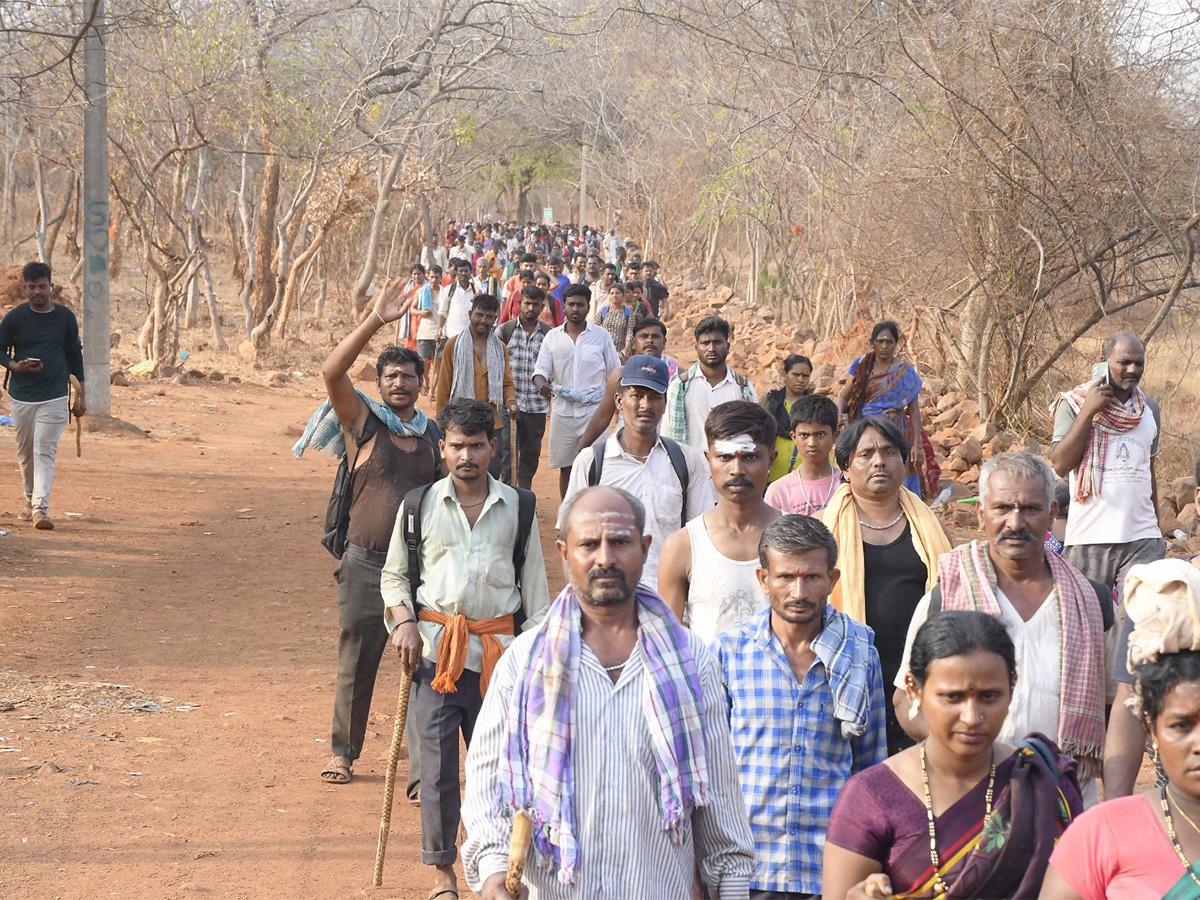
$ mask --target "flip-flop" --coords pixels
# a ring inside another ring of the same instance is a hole
[[[445,898],[445,900],[459,900],[459,893],[455,887],[445,884],[434,887],[428,895],[427,900],[439,900],[439,898]]]
[[[336,784],[345,784],[351,780],[351,762],[347,757],[334,756],[320,774],[321,779],[327,783]]]

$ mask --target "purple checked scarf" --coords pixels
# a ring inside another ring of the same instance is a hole
[[[581,613],[574,589],[569,585],[556,598],[534,640],[527,667],[511,697],[506,738],[499,765],[498,812],[509,818],[518,809],[528,809],[533,819],[537,866],[548,870],[556,866],[558,881],[572,885],[581,859],[575,820],[572,751],[572,693],[579,676],[581,649]],[[684,629],[660,596],[639,586],[635,599],[639,624],[638,645],[643,666],[643,712],[650,735],[659,781],[662,827],[674,841],[680,841],[694,808],[707,805],[709,780],[701,714],[700,676]]]

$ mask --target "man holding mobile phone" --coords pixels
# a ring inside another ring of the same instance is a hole
[[[78,417],[85,413],[83,360],[78,320],[69,308],[52,300],[51,268],[44,263],[31,261],[21,271],[28,301],[15,307],[0,320],[0,364],[6,369],[5,386],[9,390],[11,414],[16,433],[17,454],[26,502],[20,518],[31,519],[38,530],[49,530],[55,526],[48,513],[58,442],[69,420],[68,398],[69,378],[73,374],[79,382],[74,412]]]
[[[1069,476],[1071,498],[1062,557],[1091,580],[1114,589],[1120,601],[1126,574],[1133,565],[1162,559],[1166,551],[1158,521],[1157,485],[1154,463],[1159,447],[1161,416],[1158,404],[1139,388],[1145,365],[1145,346],[1130,332],[1116,332],[1103,342],[1104,369],[1098,378],[1094,368],[1093,379],[1061,395],[1056,407],[1050,461],[1059,476]],[[1104,762],[1105,798],[1131,794],[1141,762],[1145,737],[1140,722],[1124,705],[1131,693],[1126,665],[1128,630],[1123,627],[1124,609],[1119,603],[1114,643],[1105,655],[1111,666],[1108,694],[1112,704]]]

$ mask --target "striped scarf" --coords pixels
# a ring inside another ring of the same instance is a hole
[[[575,788],[572,753],[572,686],[578,682],[582,642],[582,616],[574,588],[568,585],[555,600],[534,639],[527,668],[512,695],[498,777],[498,814],[510,817],[516,810],[527,809],[533,817],[537,864],[548,871],[555,866],[559,882],[573,885],[580,861],[573,797]],[[709,778],[701,713],[701,688],[698,668],[688,643],[687,633],[661,598],[639,585],[635,598],[639,628],[637,651],[643,668],[643,710],[650,737],[658,777],[663,828],[676,843],[681,840],[694,808],[708,805]]]
[[[703,378],[700,362],[696,362],[683,374],[676,372],[668,389],[662,434],[680,443],[686,443],[688,439],[687,430],[686,394],[691,381],[697,377]],[[747,379],[730,369],[730,375],[739,388],[741,400],[755,402],[755,395],[753,387]]]
[[[1075,501],[1084,502],[1092,496],[1099,496],[1102,488],[1103,470],[1110,435],[1128,433],[1138,426],[1147,409],[1145,393],[1139,387],[1135,387],[1128,406],[1112,398],[1094,417],[1078,472],[1075,496]],[[1078,415],[1088,390],[1094,382],[1087,382],[1061,395],[1059,402],[1066,402]]]
[[[327,399],[311,416],[301,437],[292,448],[295,456],[300,458],[305,450],[311,447],[340,459],[345,457],[346,450],[343,427],[334,410],[331,401]],[[424,437],[429,422],[424,412],[414,406],[414,416],[408,423],[402,420],[387,405],[368,397],[360,391],[355,391],[371,412],[382,421],[391,432],[401,437]]]
[[[1060,690],[1061,694],[1058,743],[1062,751],[1079,760],[1081,780],[1086,781],[1101,775],[1105,733],[1105,670],[1103,662],[1103,637],[1095,590],[1085,576],[1051,552],[1045,552],[1058,596]],[[939,557],[938,565],[943,609],[977,611],[998,618],[1003,614],[995,595],[996,575],[984,541],[975,540]]]
[[[451,398],[485,399],[475,397],[475,369],[476,359],[473,347],[473,340],[470,327],[454,338],[453,379],[450,394]],[[494,331],[489,331],[486,342],[486,354],[488,385],[488,396],[485,400],[498,410],[503,407],[503,381],[505,366],[503,344]]]

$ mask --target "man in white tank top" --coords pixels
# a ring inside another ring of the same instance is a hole
[[[707,643],[724,630],[765,609],[768,603],[756,576],[759,542],[765,528],[782,514],[763,500],[768,474],[775,456],[775,419],[759,405],[747,401],[732,401],[715,406],[706,420],[707,457],[718,499],[715,509],[690,520],[686,527],[666,539],[659,562],[658,591],[684,623]]]

